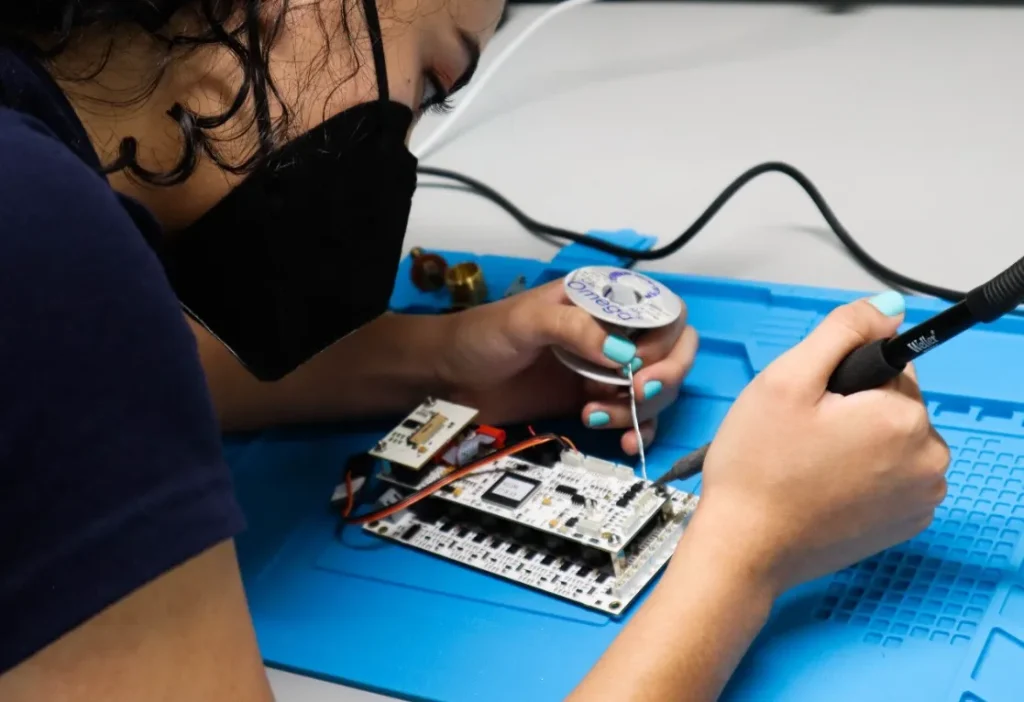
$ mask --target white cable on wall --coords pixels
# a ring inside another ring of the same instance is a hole
[[[412,151],[418,159],[425,159],[435,150],[441,139],[451,128],[500,68],[525,42],[533,34],[542,26],[560,14],[576,7],[597,1],[595,0],[564,0],[540,15],[532,23],[504,48],[479,76],[474,79],[454,108],[440,125],[419,145]]]

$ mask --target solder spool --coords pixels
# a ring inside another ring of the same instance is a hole
[[[678,320],[683,308],[681,299],[665,286],[638,272],[610,266],[591,266],[574,270],[564,278],[564,290],[569,300],[598,320],[609,333],[632,340],[644,331],[666,327]],[[620,371],[603,367],[585,360],[556,346],[552,351],[562,363],[577,373],[589,379],[612,385],[628,386],[630,381]]]

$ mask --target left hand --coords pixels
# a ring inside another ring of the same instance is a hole
[[[645,446],[653,440],[657,427],[657,414],[677,398],[682,380],[690,368],[698,345],[696,331],[686,324],[686,309],[672,326],[642,333],[633,343],[609,334],[594,318],[565,298],[562,279],[500,301],[451,315],[448,348],[442,355],[439,370],[443,381],[452,389],[451,400],[480,409],[480,421],[496,424],[530,421],[578,412],[586,426],[597,429],[626,429],[620,442],[624,451],[631,455],[638,452],[638,440],[632,427],[627,387],[604,384],[585,379],[560,363],[549,350],[556,345],[605,368],[620,369],[632,362],[641,432]]]

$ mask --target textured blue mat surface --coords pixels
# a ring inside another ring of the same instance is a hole
[[[953,449],[948,495],[932,527],[916,539],[851,568],[791,592],[782,601],[726,692],[725,700],[768,700],[1017,702],[1024,699],[1024,582],[1021,577],[1024,485],[1024,321],[1014,317],[968,333],[925,357],[917,366],[933,419]],[[251,526],[239,541],[239,554],[262,651],[269,665],[410,699],[499,702],[561,700],[622,628],[622,622],[348,530],[339,544],[325,504],[346,456],[367,449],[390,424],[325,430],[277,432],[228,440],[227,451]],[[648,456],[652,475],[661,474],[675,458],[709,439],[735,397],[756,372],[803,337],[830,309],[857,296],[849,292],[670,275],[655,275],[687,301],[690,318],[701,334],[701,349],[680,401],[663,417],[659,439]],[[559,277],[582,264],[615,262],[613,258],[571,245],[549,262],[443,252],[450,261],[475,260],[482,266],[494,297],[523,275],[531,285]],[[445,294],[424,295],[407,283],[409,261],[404,261],[392,308],[427,312],[447,306]],[[593,442],[580,425],[568,424],[564,430],[595,453],[622,460],[610,442]],[[938,302],[914,298],[909,301],[908,323],[916,323],[943,306]],[[639,249],[653,242],[629,231],[607,235]]]

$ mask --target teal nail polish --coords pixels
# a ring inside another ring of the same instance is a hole
[[[867,301],[885,315],[889,317],[897,316],[905,312],[905,299],[899,292],[893,291],[887,291],[871,298]]]
[[[624,365],[631,362],[636,353],[636,348],[634,344],[622,338],[610,334],[605,341],[603,347],[603,352],[605,356],[611,360]]]
[[[603,426],[609,423],[610,419],[609,415],[605,412],[601,411],[594,411],[587,418],[588,426],[594,428]]]
[[[638,357],[634,357],[629,365],[632,370],[634,374],[643,366],[643,361]],[[624,377],[628,377],[627,368],[622,368],[621,372]]]
[[[660,380],[651,380],[644,384],[643,391],[644,399],[649,399],[657,395],[661,392],[663,386]]]

